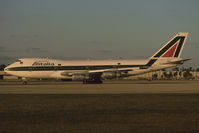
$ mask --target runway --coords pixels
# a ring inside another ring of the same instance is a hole
[[[123,80],[115,80],[113,81],[105,81],[104,84],[83,84],[80,82],[29,82],[28,85],[24,85],[23,86],[21,82],[9,82],[1,81],[0,84],[0,94],[152,94],[173,93],[191,93],[198,94],[199,92],[199,81],[173,81],[169,80],[165,81],[145,81]]]
[[[120,81],[114,80],[116,81],[105,81],[104,84],[83,84],[80,82],[31,82],[27,85],[22,85],[21,82],[9,82],[1,81],[0,84],[0,132],[11,132],[15,131],[16,133],[37,132],[45,133],[54,132],[107,132],[111,133],[122,132],[132,132],[136,133],[145,132],[168,133],[177,132],[199,132],[199,81],[132,81],[128,81],[124,80]]]

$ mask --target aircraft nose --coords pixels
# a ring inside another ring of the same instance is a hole
[[[6,66],[4,69],[4,72],[8,71],[8,68]]]
[[[9,66],[8,66],[4,68],[4,72],[8,73],[9,71]]]

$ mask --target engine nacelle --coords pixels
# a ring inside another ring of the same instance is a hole
[[[73,74],[72,76],[72,80],[84,80],[86,78],[85,74]]]
[[[102,77],[102,78],[107,79],[113,79],[117,77],[117,73],[112,71],[106,71],[108,72],[103,72]]]

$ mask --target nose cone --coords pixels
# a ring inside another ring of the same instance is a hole
[[[4,68],[4,72],[8,74],[9,74],[9,66],[8,66]]]
[[[8,67],[5,67],[4,70],[5,73],[8,69]]]

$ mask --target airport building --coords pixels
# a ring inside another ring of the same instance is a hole
[[[173,70],[169,71],[165,71],[159,70],[161,71],[151,72],[135,76],[128,77],[127,79],[131,79],[140,80],[138,79],[142,80],[140,79],[155,80],[199,80],[199,71],[171,71]]]

